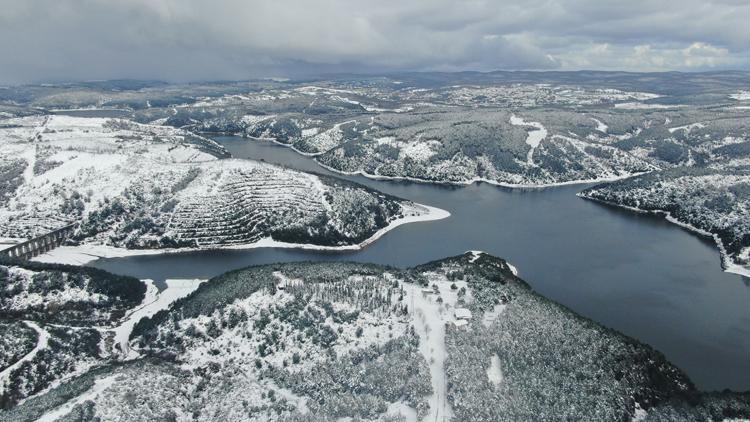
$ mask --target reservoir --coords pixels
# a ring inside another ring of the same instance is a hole
[[[400,226],[361,251],[338,252],[265,248],[248,250],[210,251],[95,260],[91,265],[117,273],[158,280],[169,278],[207,278],[244,266],[277,262],[311,260],[316,261],[349,260],[407,267],[473,250],[481,250],[506,259],[518,268],[520,276],[538,292],[593,320],[622,332],[654,347],[687,373],[701,390],[750,390],[750,279],[721,271],[719,253],[712,241],[695,235],[657,216],[640,214],[587,201],[576,196],[587,184],[540,189],[508,189],[482,183],[461,187],[451,187],[414,183],[371,180],[360,176],[342,176],[387,193],[447,210],[452,214],[448,219]],[[307,171],[329,174],[312,159],[270,142],[231,137],[216,137],[235,157],[255,159]]]

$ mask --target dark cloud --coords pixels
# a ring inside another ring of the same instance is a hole
[[[120,78],[149,78],[177,81],[207,79],[239,79],[260,76],[294,76],[337,71],[374,72],[400,70],[579,69],[667,70],[694,70],[750,67],[750,2],[743,0],[631,0],[625,3],[596,0],[457,1],[437,0],[381,0],[376,2],[360,0],[281,0],[271,1],[217,0],[0,0],[0,82],[9,83],[51,80],[70,80]]]

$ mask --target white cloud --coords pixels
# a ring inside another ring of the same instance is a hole
[[[747,67],[750,48],[750,2],[739,0],[633,0],[626,2],[591,0],[527,0],[523,2],[480,0],[381,0],[377,2],[361,0],[103,0],[0,0],[0,82],[60,79],[155,78],[169,80],[239,78],[271,74],[294,75],[330,71],[418,70],[591,68],[632,70],[695,69],[733,67]]]
[[[704,70],[722,68],[729,68],[743,65],[742,59],[730,53],[729,49],[716,47],[704,42],[695,42],[685,47],[663,46],[657,46],[646,44],[631,46],[613,46],[607,43],[590,45],[559,54],[562,69],[605,69],[609,70],[620,69],[639,71],[698,70]]]

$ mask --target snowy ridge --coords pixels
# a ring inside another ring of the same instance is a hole
[[[436,181],[417,178],[406,176],[386,176],[369,173],[363,170],[353,171],[349,172],[340,170],[321,163],[317,163],[322,167],[332,172],[344,175],[355,176],[357,175],[376,180],[407,181],[416,183],[445,185],[452,186],[465,186],[477,183],[486,183],[501,187],[525,189],[541,189],[561,186],[565,186],[603,182],[610,182],[628,179],[641,175],[649,173],[649,171],[629,173],[618,175],[609,175],[601,178],[585,179],[580,179],[562,182],[540,183],[536,184],[532,183],[508,183],[482,177],[475,177],[462,181]]]

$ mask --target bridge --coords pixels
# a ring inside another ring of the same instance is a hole
[[[70,225],[60,228],[45,234],[14,245],[1,251],[0,254],[11,258],[24,259],[29,259],[45,253],[61,245],[75,230],[76,224],[70,224]]]

